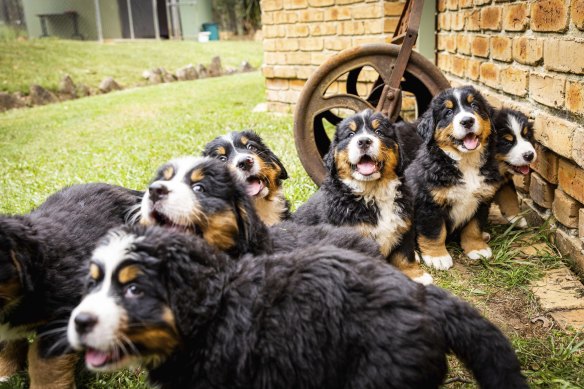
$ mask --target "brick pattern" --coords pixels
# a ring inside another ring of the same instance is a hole
[[[268,111],[292,113],[303,86],[309,77],[326,59],[344,49],[362,44],[386,42],[392,35],[396,27],[403,8],[404,2],[377,0],[261,0],[262,13],[264,60],[262,71],[266,81]],[[344,86],[340,83],[332,86],[332,91],[337,91]],[[368,88],[369,79],[365,81],[358,89]]]
[[[534,121],[538,158],[532,165],[533,173],[526,177],[512,177],[516,188],[527,195],[540,208],[549,209],[561,226],[572,229],[579,228],[579,238],[584,238],[584,37],[584,0],[443,0],[446,6],[438,7],[437,26],[437,64],[454,85],[473,84],[484,93],[490,103],[497,107],[503,106],[521,110]],[[577,251],[584,249],[584,239],[581,246]]]

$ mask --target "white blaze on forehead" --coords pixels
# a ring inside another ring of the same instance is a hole
[[[114,273],[121,263],[127,258],[133,244],[140,239],[133,235],[117,232],[109,234],[109,240],[106,244],[98,246],[94,251],[92,258],[94,262],[100,265],[103,271],[103,277],[99,286],[94,291],[87,295],[73,311],[69,320],[67,334],[69,342],[74,349],[80,349],[86,346],[103,351],[107,351],[114,347],[117,337],[118,329],[124,316],[124,311],[116,302],[112,288]],[[75,317],[81,313],[87,313],[93,315],[97,318],[97,322],[89,333],[82,335],[78,334],[75,328]]]
[[[523,166],[530,163],[536,159],[537,155],[533,145],[522,135],[522,126],[519,120],[513,114],[507,114],[507,122],[515,138],[515,143],[506,155],[504,160],[508,163],[515,166]],[[525,160],[524,155],[531,152],[534,158],[530,161]]]
[[[223,139],[229,143],[231,144],[233,152],[236,154],[239,154],[235,145],[234,144],[234,140],[232,135],[231,133],[223,136],[222,135],[222,139]]]
[[[456,89],[452,92],[457,102],[456,107],[458,107],[458,111],[455,115],[453,119],[453,134],[455,138],[460,139],[464,138],[469,132],[477,133],[479,129],[479,124],[476,118],[475,112],[466,110],[462,103],[462,95],[460,90]],[[474,123],[471,129],[467,130],[466,128],[461,125],[461,121],[470,117],[475,119]]]

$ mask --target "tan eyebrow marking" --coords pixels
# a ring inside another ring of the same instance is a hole
[[[527,135],[528,131],[528,128],[526,127],[524,127],[522,131],[522,135],[525,135],[523,136]]]
[[[134,280],[139,276],[137,275],[143,274],[142,270],[136,265],[130,265],[123,267],[118,273],[118,280],[121,284],[125,284],[130,282]]]
[[[174,175],[174,168],[171,166],[169,166],[165,168],[163,172],[163,178],[166,180],[170,180]]]
[[[467,101],[469,104],[473,102],[474,100],[474,95],[468,95],[467,97]]]
[[[248,142],[249,141],[247,137],[243,136],[242,136],[240,140],[240,142],[244,145],[246,145]]]
[[[377,129],[380,125],[380,120],[378,119],[374,119],[371,124],[373,129]]]
[[[204,174],[202,169],[200,168],[192,171],[191,176],[191,180],[192,182],[196,182],[200,181],[204,178]]]
[[[451,109],[454,107],[454,104],[452,100],[446,100],[444,104],[446,108]]]
[[[349,123],[349,127],[351,131],[355,132],[357,129],[357,123],[354,121],[353,121]]]
[[[219,146],[216,151],[218,154],[222,154],[222,155],[226,154],[226,150],[225,149],[223,146]]]
[[[95,280],[99,279],[101,275],[101,269],[95,263],[91,263],[90,266],[90,277]]]

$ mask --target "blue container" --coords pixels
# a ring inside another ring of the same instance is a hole
[[[215,40],[219,40],[219,25],[216,23],[203,23],[202,26],[203,31],[209,32],[211,33],[209,39],[213,41]]]

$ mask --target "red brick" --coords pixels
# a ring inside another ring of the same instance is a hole
[[[465,57],[453,56],[452,61],[451,72],[456,75],[462,78],[465,74],[466,68],[466,59]]]
[[[514,60],[520,63],[528,65],[536,65],[542,60],[543,56],[543,40],[539,39],[522,37],[518,37],[513,40],[513,56]]]
[[[572,159],[574,139],[577,127],[575,123],[541,112],[537,112],[535,116],[534,127],[535,139],[543,145],[561,156]]]
[[[530,95],[534,100],[551,107],[558,108],[562,108],[564,104],[565,86],[566,81],[565,78],[543,74],[531,73],[529,81],[529,87]]]
[[[478,10],[473,10],[465,12],[466,18],[466,30],[469,31],[478,31],[481,29],[480,24],[481,12],[477,9]]]
[[[480,66],[482,62],[478,60],[469,58],[467,62],[466,77],[473,80],[477,81],[479,79],[480,75]]]
[[[498,88],[500,84],[499,83],[499,69],[498,65],[491,63],[483,63],[480,67],[480,81],[486,85],[494,88]]]
[[[503,90],[508,93],[519,96],[525,96],[527,93],[527,88],[528,72],[524,70],[511,66],[501,70],[500,74],[501,80],[501,85]]]
[[[535,147],[537,153],[537,157],[535,161],[530,166],[547,181],[553,184],[558,184],[558,176],[559,156],[548,149],[537,143]]]
[[[492,6],[481,9],[481,17],[480,24],[482,29],[490,30],[494,30],[496,31],[501,29],[502,9],[498,6]]]
[[[458,34],[456,37],[456,44],[458,53],[469,55],[471,52],[471,40],[469,35],[463,34]]]
[[[531,198],[535,203],[544,208],[550,209],[552,206],[554,195],[554,186],[548,183],[536,173],[532,173],[530,181],[530,189],[529,193]]]
[[[574,81],[568,81],[566,85],[566,92],[565,96],[566,100],[566,108],[571,111],[577,114],[584,115],[584,82]]]
[[[484,57],[488,57],[489,55],[489,38],[485,36],[475,36],[472,40],[471,51],[474,56]]]
[[[493,59],[494,59],[506,62],[512,62],[512,40],[505,36],[492,36],[490,42],[491,55]]]
[[[544,32],[564,32],[568,26],[568,9],[566,4],[566,0],[537,0],[532,3],[531,12],[531,28],[533,31]]]
[[[578,228],[578,212],[582,206],[575,200],[566,194],[559,188],[555,190],[554,199],[552,206],[552,210],[554,215],[559,222],[563,225],[569,228]]]
[[[529,9],[528,4],[524,3],[519,3],[517,4],[509,4],[504,6],[503,11],[503,18],[502,25],[504,30],[509,31],[525,31],[529,23]]]
[[[578,167],[572,163],[562,158],[559,165],[559,185],[563,190],[566,193],[581,203],[584,203],[584,170]]]
[[[578,29],[583,30],[584,30],[584,0],[572,0],[571,3],[571,14],[572,20],[574,24]]]
[[[584,40],[577,40],[573,41],[554,39],[546,39],[544,47],[544,64],[546,69],[564,72],[569,72],[579,74],[584,74]]]

